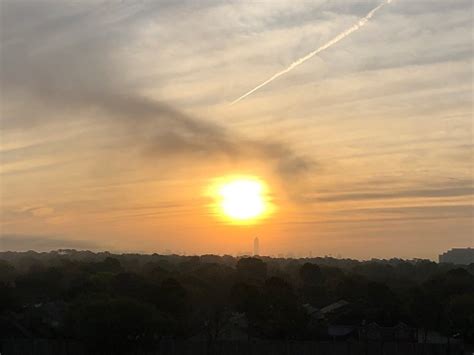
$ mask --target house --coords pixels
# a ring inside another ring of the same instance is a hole
[[[385,341],[408,342],[416,342],[418,334],[417,333],[417,329],[409,326],[401,322],[396,325],[392,327],[385,327],[381,326],[374,322],[373,322],[366,325],[360,326],[358,331],[360,340],[373,341]]]
[[[313,307],[309,304],[304,304],[303,307],[306,311],[308,315],[312,318],[316,320],[322,320],[339,315],[344,311],[349,304],[350,303],[344,300],[340,300],[336,302],[319,309]]]
[[[328,336],[329,336],[334,340],[346,340],[352,337],[356,337],[357,335],[357,327],[348,325],[329,325],[327,329]]]

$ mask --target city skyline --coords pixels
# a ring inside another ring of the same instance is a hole
[[[318,254],[317,250],[309,250],[298,252],[290,250],[273,254],[270,254],[260,251],[260,237],[249,237],[248,241],[252,247],[252,251],[248,250],[241,250],[230,253],[219,254],[219,253],[188,253],[183,250],[160,249],[149,251],[141,251],[119,250],[111,248],[107,249],[98,249],[82,241],[64,241],[52,238],[42,238],[38,240],[25,238],[24,236],[7,236],[2,238],[2,245],[3,251],[8,251],[21,252],[30,251],[45,252],[67,250],[106,252],[123,254],[136,253],[147,255],[157,254],[160,255],[170,255],[193,256],[218,255],[223,256],[227,255],[235,257],[248,257],[253,256],[269,258],[298,259],[305,259],[328,258],[366,261],[375,260],[380,260],[403,259],[409,261],[413,261],[426,259],[440,263],[443,262],[456,263],[457,258],[461,255],[459,264],[470,264],[465,260],[472,260],[474,253],[474,248],[467,246],[459,246],[440,251],[437,255],[431,258],[424,258],[416,257],[408,258],[403,258],[396,255],[384,258],[379,258],[375,256],[367,258],[357,258],[347,257],[338,252],[326,254]],[[453,254],[454,251],[460,254]]]

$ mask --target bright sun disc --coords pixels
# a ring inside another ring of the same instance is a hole
[[[224,215],[235,221],[246,221],[254,219],[264,214],[266,209],[265,195],[265,187],[261,181],[249,179],[236,179],[223,183],[217,187],[217,191],[219,202],[219,207]]]

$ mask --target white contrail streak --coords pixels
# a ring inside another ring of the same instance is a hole
[[[322,46],[299,59],[294,62],[284,70],[278,72],[268,79],[243,95],[231,102],[231,105],[235,104],[276,79],[281,76],[287,73],[293,69],[311,58],[317,54],[337,43],[352,33],[356,31],[365,25],[373,16],[377,11],[387,4],[391,4],[392,0],[386,0],[385,2],[379,5],[369,12],[366,16],[362,18],[354,25],[348,29],[341,33],[331,40]]]

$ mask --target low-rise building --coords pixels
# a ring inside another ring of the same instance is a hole
[[[446,263],[459,264],[468,265],[474,262],[474,248],[454,248],[444,253],[439,255],[439,263]]]

